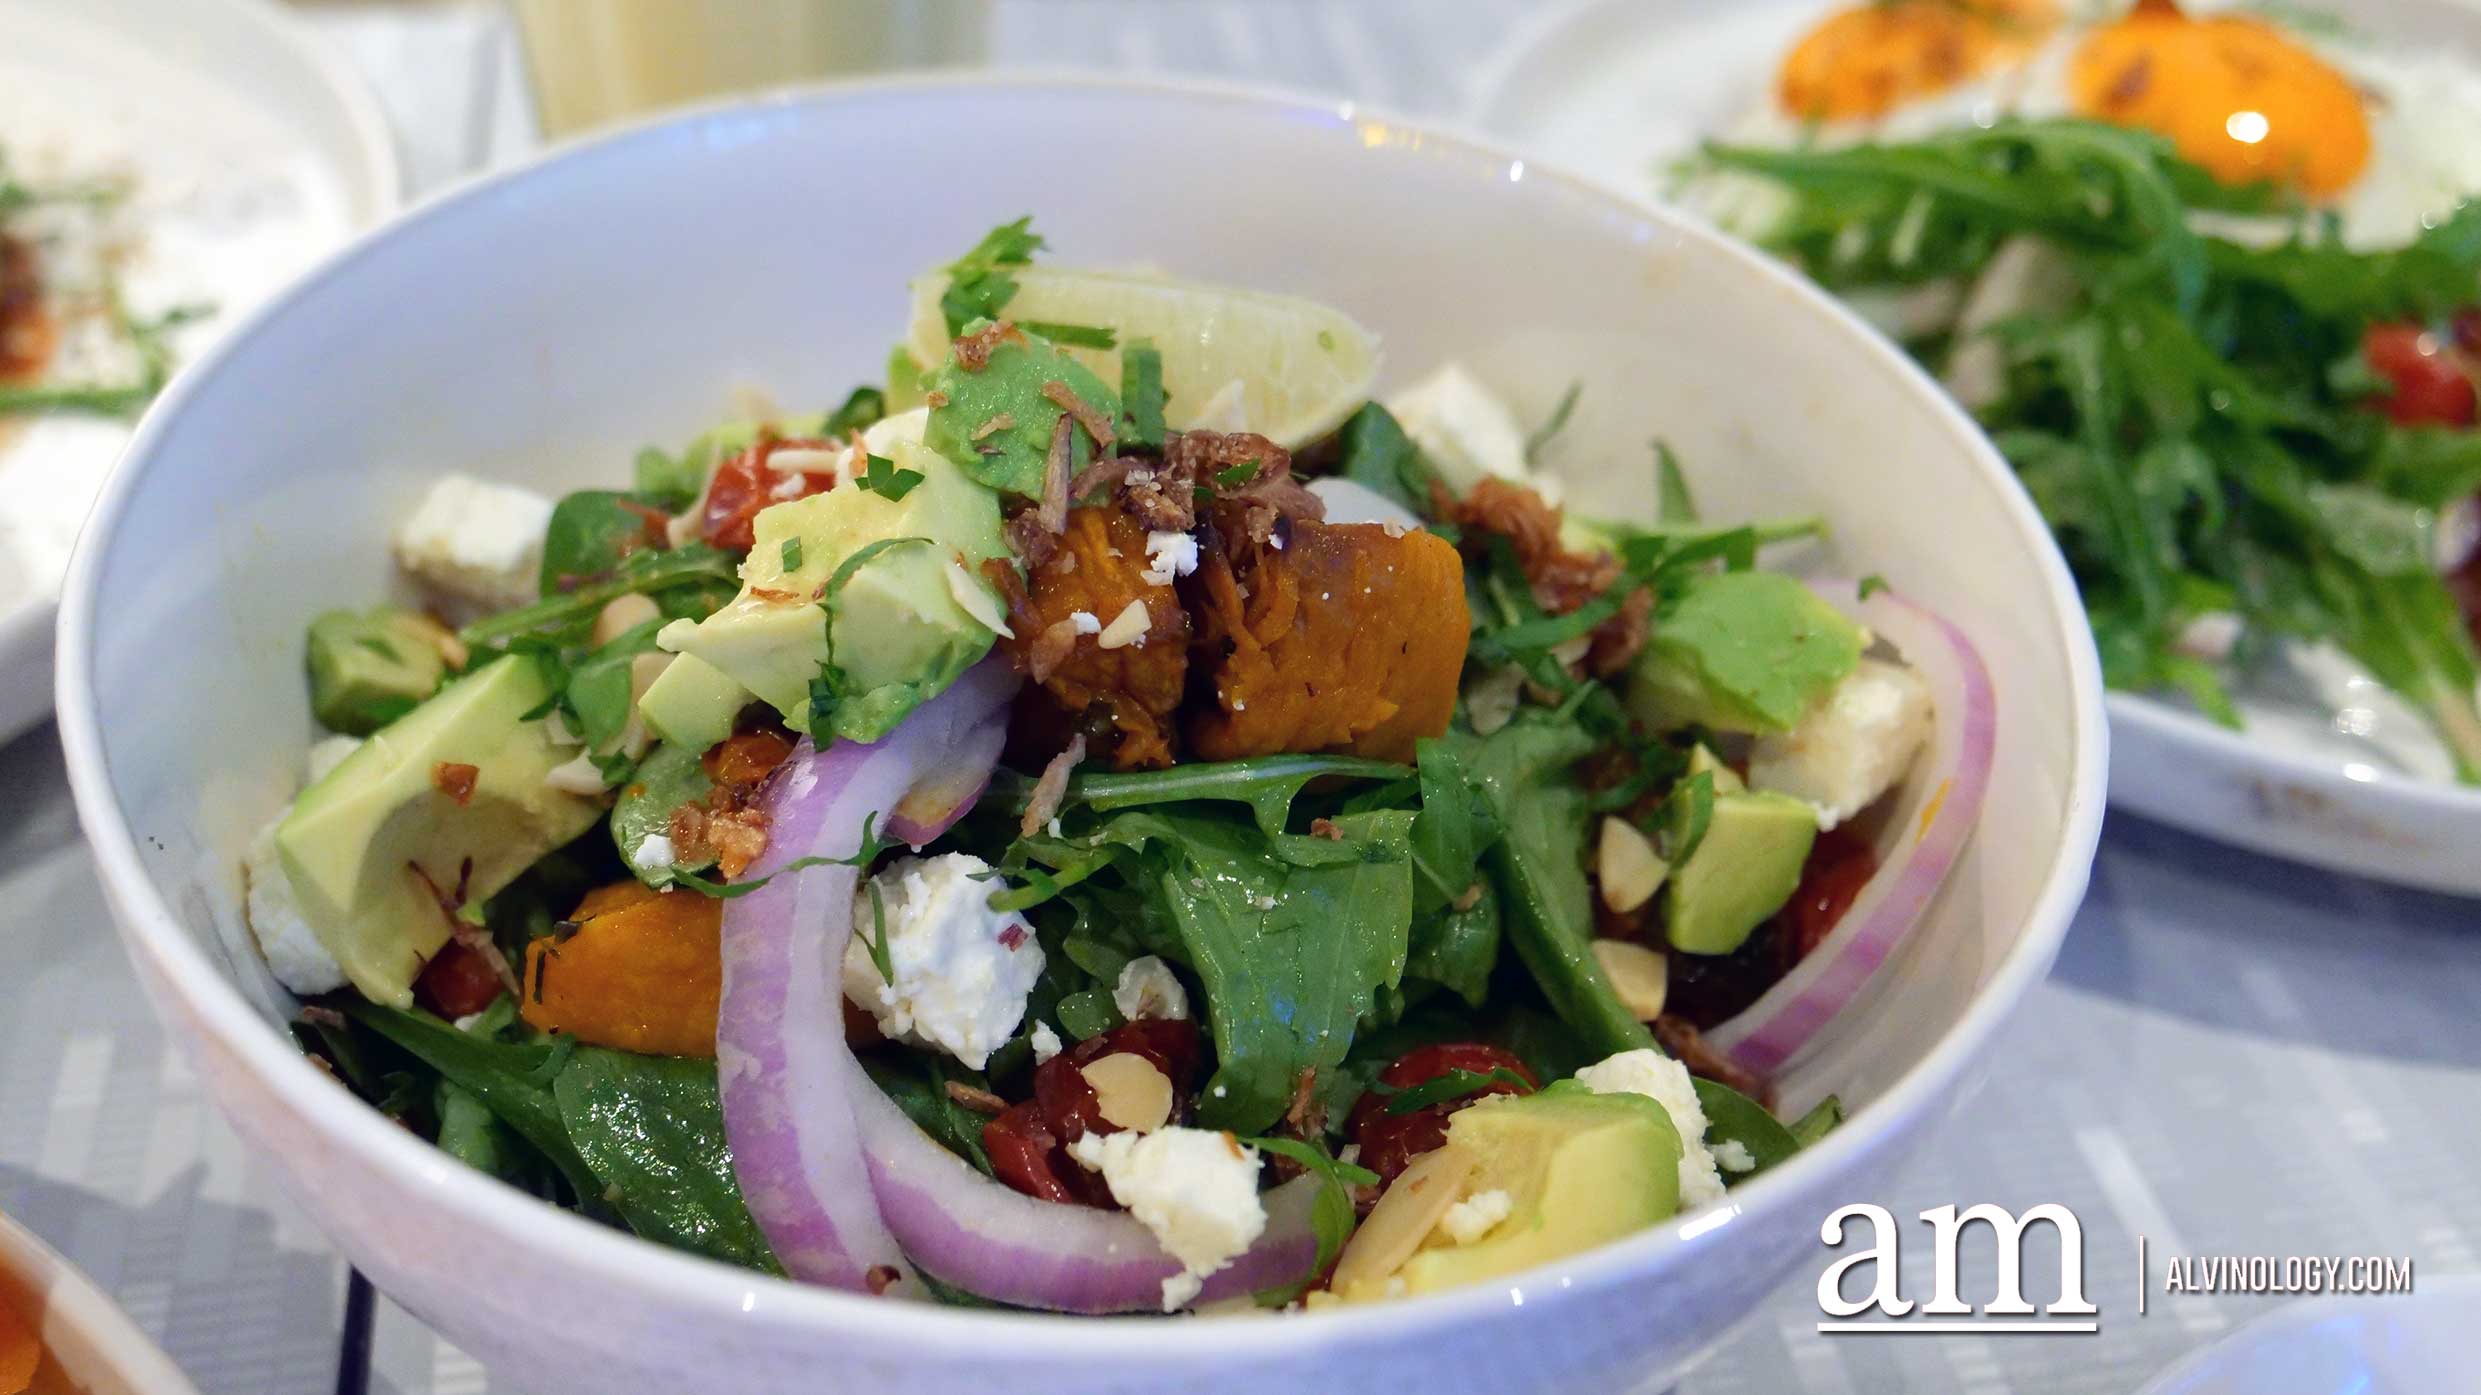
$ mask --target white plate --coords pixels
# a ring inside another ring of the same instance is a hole
[[[134,182],[129,218],[143,236],[126,276],[132,302],[140,311],[191,302],[213,303],[217,313],[178,336],[183,360],[194,358],[222,329],[356,232],[391,213],[401,194],[394,145],[374,103],[353,75],[300,34],[290,20],[264,0],[0,0],[0,141],[19,173],[38,179],[125,174]],[[52,617],[68,555],[91,500],[130,433],[127,423],[58,414],[0,428],[0,741],[41,720],[51,704]]]
[[[34,1325],[43,1348],[71,1388],[92,1395],[198,1395],[193,1386],[143,1332],[89,1280],[35,1235],[0,1215],[0,1299]]]
[[[2178,705],[2138,695],[2112,694],[2112,800],[2123,808],[2215,838],[2302,862],[2459,894],[2481,896],[2481,792],[2450,783],[2451,764],[2423,725],[2382,694],[2346,698],[2376,718],[2377,741],[2350,735],[2324,697],[2350,685],[2313,662],[2251,683],[2237,697],[2251,725],[2235,734]],[[1750,0],[1726,7],[1700,0],[1587,0],[1551,10],[1520,38],[1481,86],[1472,121],[1493,136],[1528,149],[1551,164],[1643,197],[1660,192],[1660,173],[1705,137],[1733,127],[1766,100],[1778,60],[1804,30],[1831,6],[1816,0]],[[2350,7],[2350,23],[2391,46],[2481,54],[2481,8],[2448,0],[2365,0]]]
[[[2315,1298],[2286,1305],[2184,1361],[2142,1389],[2139,1395],[2414,1395],[2471,1389],[2476,1367],[2481,1367],[2481,1276],[2457,1276],[2440,1279],[2422,1278],[2415,1292],[2398,1295]]]

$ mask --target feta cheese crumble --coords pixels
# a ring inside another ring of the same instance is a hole
[[[538,598],[541,546],[553,507],[550,501],[526,489],[451,473],[432,486],[411,515],[398,526],[391,540],[392,553],[402,569],[457,609],[477,613],[510,608]]]
[[[1163,959],[1148,954],[1129,960],[1120,973],[1113,992],[1113,1002],[1124,1018],[1130,1021],[1147,1019],[1184,1020],[1189,1017],[1189,1006],[1184,987]]]
[[[1198,564],[1198,549],[1194,537],[1182,531],[1153,531],[1148,533],[1146,547],[1152,566],[1139,574],[1150,585],[1169,585],[1176,577],[1193,574]]]
[[[633,867],[642,872],[654,872],[670,869],[676,865],[676,852],[670,838],[659,834],[647,834],[633,851],[630,859]]]
[[[1820,831],[1830,830],[1869,807],[1903,776],[1930,733],[1934,717],[1927,686],[1917,674],[1897,664],[1863,657],[1854,670],[1790,732],[1759,737],[1751,748],[1747,780],[1752,788],[1786,794],[1810,804],[1818,813]]]
[[[1711,1152],[1720,1171],[1735,1173],[1747,1173],[1755,1170],[1757,1163],[1746,1144],[1737,1139],[1727,1139],[1714,1146]]]
[[[1577,1072],[1574,1079],[1598,1094],[1637,1093],[1653,1099],[1663,1106],[1681,1139],[1684,1148],[1678,1171],[1681,1206],[1685,1209],[1723,1198],[1725,1193],[1713,1156],[1703,1141],[1708,1126],[1689,1074],[1683,1064],[1652,1049],[1643,1048],[1617,1054]]]
[[[1070,1155],[1085,1168],[1101,1173],[1114,1198],[1151,1231],[1164,1250],[1184,1268],[1163,1281],[1163,1310],[1170,1313],[1196,1299],[1205,1278],[1226,1267],[1262,1235],[1268,1220],[1258,1192],[1259,1158],[1228,1133],[1173,1125],[1147,1133],[1087,1133],[1070,1146]]]
[[[1099,634],[1103,627],[1102,622],[1091,612],[1080,610],[1070,612],[1067,618],[1075,634],[1090,635]]]
[[[1508,1217],[1512,1209],[1512,1200],[1508,1192],[1495,1189],[1474,1194],[1452,1205],[1440,1218],[1439,1227],[1456,1245],[1470,1245],[1482,1239]]]
[[[289,805],[259,830],[248,847],[244,868],[246,920],[276,981],[298,996],[307,997],[342,988],[347,980],[340,966],[301,915],[274,841],[277,829],[292,809]]]
[[[899,857],[861,887],[854,902],[855,932],[846,949],[840,971],[847,999],[871,1012],[888,1038],[942,1050],[970,1068],[981,1069],[1024,1019],[1027,998],[1043,967],[1044,956],[1029,923],[1018,913],[991,910],[989,882],[974,879],[990,865],[970,854],[954,853],[929,858]],[[881,934],[894,981],[882,980],[870,946]]]
[[[1059,1054],[1065,1047],[1057,1033],[1049,1024],[1037,1021],[1029,1033],[1029,1043],[1035,1061],[1038,1065],[1046,1062]]]

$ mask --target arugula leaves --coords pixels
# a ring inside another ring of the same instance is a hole
[[[1584,871],[1589,799],[1569,771],[1599,744],[1593,734],[1554,711],[1532,707],[1517,714],[1507,725],[1486,738],[1454,733],[1440,741],[1456,752],[1486,795],[1505,833],[1488,851],[1484,863],[1499,886],[1507,936],[1556,1013],[1601,1055],[1655,1045],[1649,1030],[1621,1004],[1591,950],[1595,921]]]
[[[1341,454],[1337,474],[1373,490],[1424,519],[1432,514],[1431,486],[1438,481],[1437,474],[1393,416],[1383,406],[1371,401],[1358,409],[1339,431]]]
[[[2481,779],[2481,721],[2471,682],[2480,660],[2452,602],[2426,563],[2426,512],[2481,485],[2481,443],[2472,434],[2395,426],[2373,407],[2381,384],[2357,355],[2372,324],[2433,321],[2473,301],[2481,270],[2481,205],[2466,205],[2396,250],[2359,251],[2269,189],[2224,189],[2151,134],[2075,121],[2008,122],[1897,145],[1795,151],[1709,148],[1704,166],[1771,179],[1791,197],[1762,238],[1834,291],[1977,281],[2003,246],[2028,244],[2055,268],[2058,291],[1975,334],[1933,334],[1914,347],[1937,370],[1962,352],[1997,353],[2004,372],[1977,410],[2051,522],[2083,590],[2109,682],[2120,688],[2182,691],[2209,715],[2237,724],[2220,670],[2180,651],[2181,631],[2202,613],[2235,610],[2245,623],[2242,664],[2277,639],[2331,640],[2428,713],[2467,781]],[[2244,242],[2200,232],[2200,213],[2290,217],[2290,236]]]
[[[1412,899],[1411,811],[1389,810],[1339,816],[1340,840],[1302,839],[1335,850],[1323,865],[1300,866],[1273,855],[1272,839],[1248,820],[1211,809],[1169,806],[1120,813],[1103,826],[1102,837],[1144,850],[1145,889],[1166,907],[1184,959],[1203,983],[1219,1068],[1197,1102],[1201,1124],[1242,1133],[1261,1132],[1281,1117],[1303,1069],[1329,1069],[1344,1058],[1359,1022],[1375,1010],[1380,989],[1393,989],[1403,976]]]

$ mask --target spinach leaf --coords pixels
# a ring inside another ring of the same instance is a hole
[[[1379,989],[1397,987],[1404,969],[1411,904],[1410,811],[1380,811],[1339,817],[1340,841],[1319,840],[1350,858],[1318,866],[1294,866],[1273,855],[1270,838],[1249,822],[1217,811],[1167,807],[1122,813],[1104,826],[1104,837],[1146,849],[1152,891],[1168,908],[1185,960],[1202,981],[1219,1070],[1198,1100],[1201,1123],[1239,1133],[1259,1133],[1281,1117],[1303,1068],[1326,1070],[1344,1058],[1359,1022],[1374,1011]]]
[[[1588,797],[1569,772],[1576,762],[1596,747],[1595,736],[1555,712],[1532,707],[1486,738],[1457,732],[1445,738],[1487,794],[1505,832],[1484,861],[1498,884],[1506,933],[1553,1009],[1602,1055],[1654,1045],[1650,1032],[1621,1004],[1591,950],[1595,921],[1584,869],[1588,814]]]
[[[664,511],[657,503],[634,494],[608,490],[585,490],[566,495],[556,503],[547,526],[540,569],[540,594],[547,598],[560,596],[586,580],[602,576],[634,553],[666,545],[659,526]]]
[[[854,388],[839,406],[826,416],[817,435],[833,440],[840,440],[877,423],[888,415],[886,393],[871,384]]]
[[[341,1006],[346,1015],[412,1055],[475,1099],[553,1164],[578,1198],[580,1207],[592,1214],[604,1213],[604,1187],[571,1141],[552,1083],[567,1061],[574,1044],[526,1045],[486,1041],[431,1017],[381,1006],[354,996]]]
[[[1707,1122],[1706,1143],[1710,1148],[1733,1141],[1745,1147],[1756,1166],[1747,1172],[1720,1171],[1725,1181],[1734,1187],[1790,1157],[1804,1145],[1791,1131],[1756,1101],[1727,1086],[1698,1076],[1692,1084]]]
[[[1376,402],[1365,403],[1342,427],[1339,434],[1341,453],[1337,474],[1371,489],[1425,519],[1433,517],[1431,487],[1439,482],[1435,471],[1389,411]]]
[[[589,1046],[579,1047],[552,1083],[559,1117],[577,1151],[601,1181],[603,1194],[637,1234],[670,1246],[765,1272],[782,1272],[742,1200],[726,1142],[714,1062],[696,1059],[642,1055]]]
[[[564,704],[577,722],[576,733],[591,751],[607,751],[619,740],[631,714],[632,665],[637,655],[655,651],[655,634],[668,622],[658,617],[622,633],[569,668]]]
[[[1462,909],[1450,904],[1416,917],[1410,931],[1405,977],[1433,982],[1453,992],[1475,1008],[1481,1007],[1489,993],[1491,975],[1497,962],[1502,936],[1501,912],[1496,892],[1486,882],[1477,884],[1478,896]]]
[[[655,746],[620,791],[609,820],[610,837],[621,859],[646,885],[660,889],[675,882],[677,871],[699,872],[714,864],[712,857],[649,870],[637,867],[634,852],[649,836],[669,837],[673,813],[685,805],[705,801],[714,789],[698,751],[666,742]]]

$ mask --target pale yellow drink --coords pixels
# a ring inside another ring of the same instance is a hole
[[[561,136],[627,116],[712,96],[839,74],[971,62],[983,55],[989,0],[513,0],[525,42],[538,116],[547,138]]]

